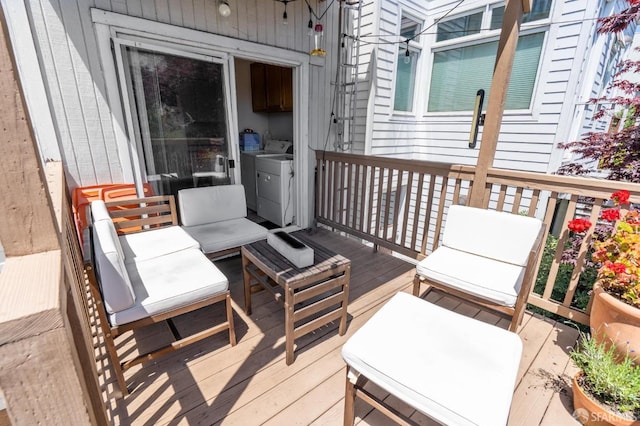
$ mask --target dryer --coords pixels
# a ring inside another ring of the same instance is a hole
[[[277,155],[275,156],[260,156],[255,158],[256,168],[257,215],[282,227],[292,224],[296,205],[293,162],[293,155]]]
[[[241,172],[241,182],[244,186],[247,207],[252,210],[257,211],[256,184],[256,158],[267,156],[279,156],[292,150],[292,142],[288,141],[274,140],[268,140],[265,144],[265,149],[258,151],[245,151],[241,152],[240,164]]]

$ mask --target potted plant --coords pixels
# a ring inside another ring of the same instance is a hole
[[[576,366],[582,370],[573,378],[574,417],[584,424],[591,425],[640,425],[640,366],[634,364],[628,356],[619,359],[613,347],[592,339],[588,335],[582,334],[577,346],[570,353],[570,357]]]
[[[629,199],[630,195],[628,191],[617,191],[612,194],[611,199],[614,204],[614,208],[603,210],[600,218],[605,222],[613,223],[612,230],[594,243],[592,259],[600,265],[596,283],[594,287],[592,305],[590,316],[590,326],[595,340],[613,346],[619,357],[629,355],[634,363],[640,363],[640,211],[629,209]],[[569,221],[569,230],[578,233],[586,231],[591,225],[588,220],[580,218]]]

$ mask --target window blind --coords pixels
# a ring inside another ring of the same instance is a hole
[[[484,89],[488,98],[491,83],[498,41],[447,50],[435,53],[431,79],[428,112],[463,111],[469,111],[473,109],[477,89]],[[505,108],[510,109],[529,109],[544,37],[544,32],[520,37],[517,48]]]

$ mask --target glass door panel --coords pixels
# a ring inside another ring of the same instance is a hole
[[[177,190],[199,186],[229,184],[228,153],[227,101],[225,96],[224,67],[219,63],[156,52],[128,46],[126,52],[135,113],[142,149],[147,180],[152,184],[156,193],[177,195]]]

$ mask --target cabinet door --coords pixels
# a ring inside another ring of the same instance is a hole
[[[266,95],[267,111],[281,111],[283,107],[282,100],[282,88],[281,67],[270,65],[266,65],[265,73]]]
[[[252,101],[252,107],[254,112],[265,112],[268,110],[267,105],[267,100],[265,82],[265,68],[267,65],[260,63],[252,63],[250,66]]]
[[[293,111],[293,103],[292,88],[293,84],[292,77],[292,68],[281,68],[281,73],[282,91],[281,89],[282,97],[282,111],[289,112]]]

